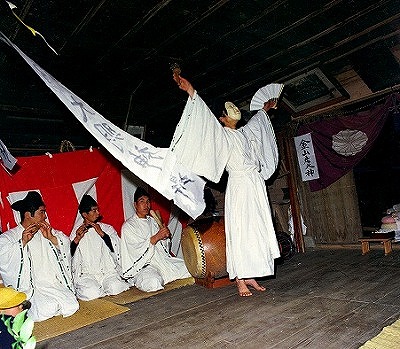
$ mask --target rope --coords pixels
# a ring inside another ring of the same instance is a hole
[[[60,152],[66,152],[75,151],[75,147],[74,146],[70,141],[66,140],[62,140],[61,143],[60,148]]]

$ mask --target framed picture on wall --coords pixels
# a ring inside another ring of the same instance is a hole
[[[339,102],[349,98],[348,94],[337,82],[330,79],[318,68],[316,68],[301,75],[284,82],[285,86],[282,98],[283,103],[293,112],[292,119],[305,114],[309,112],[317,110]]]

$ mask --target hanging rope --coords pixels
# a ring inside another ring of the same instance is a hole
[[[66,140],[62,140],[61,143],[60,148],[60,152],[66,152],[75,151],[75,147],[74,146],[70,141]]]

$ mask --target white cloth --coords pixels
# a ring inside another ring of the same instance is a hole
[[[100,229],[110,237],[114,252],[112,252],[99,235],[94,228],[90,228],[80,241],[72,258],[72,272],[76,293],[79,299],[86,300],[94,299],[108,295],[115,295],[121,293],[129,288],[129,284],[120,277],[121,268],[120,267],[120,239],[116,231],[111,225],[99,222]],[[74,229],[70,236],[71,241],[76,237],[76,229]]]
[[[154,245],[150,243],[150,238],[157,233],[159,229],[155,221],[152,217],[140,218],[135,214],[126,221],[125,221],[121,229],[121,261],[123,277],[143,291],[149,292],[163,289],[164,285],[175,280],[190,277],[190,274],[187,269],[183,260],[179,258],[171,256],[168,249],[169,243],[167,240],[160,240]]]
[[[39,66],[26,55],[4,35],[0,31],[0,40],[14,48],[27,63],[70,111],[97,140],[107,150],[128,169],[168,199],[173,199],[174,203],[187,213],[194,219],[203,212],[205,205],[202,195],[205,183],[203,179],[186,170],[184,166],[178,165],[174,156],[168,149],[155,147],[131,135],[106,119],[85,102]]]
[[[275,171],[278,163],[278,151],[274,132],[267,113],[261,110],[243,127],[238,130],[222,127],[201,98],[195,93],[193,98],[189,98],[175,133],[170,147],[180,161],[188,168],[197,174],[204,176],[211,181],[218,182],[225,167],[229,174],[225,198],[225,225],[227,268],[230,279],[260,277],[274,274],[274,259],[280,256],[279,247],[276,239],[265,182]]]
[[[0,270],[5,286],[10,286],[19,291],[26,293],[32,305],[27,314],[35,321],[41,321],[57,315],[70,316],[78,310],[79,304],[74,293],[74,289],[71,274],[71,267],[70,242],[67,236],[60,231],[52,230],[53,235],[57,237],[59,247],[55,246],[38,231],[30,241],[23,247],[21,238],[24,227],[20,224],[16,227],[11,229],[0,235]]]

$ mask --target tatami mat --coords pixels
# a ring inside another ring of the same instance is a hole
[[[164,289],[159,291],[153,292],[145,292],[141,291],[134,287],[130,288],[130,289],[119,294],[114,296],[109,296],[102,298],[111,302],[122,305],[138,301],[138,300],[146,298],[165,292],[178,288],[194,284],[195,280],[191,277],[174,281],[166,285]]]
[[[89,301],[79,301],[80,307],[76,313],[68,317],[57,316],[47,320],[35,323],[33,333],[37,340],[40,341],[60,335],[108,318],[114,316],[121,314],[129,310],[129,308],[114,303],[103,299],[96,299]]]
[[[391,325],[384,327],[382,331],[375,337],[368,341],[359,348],[362,349],[398,349],[400,346],[400,319]]]

